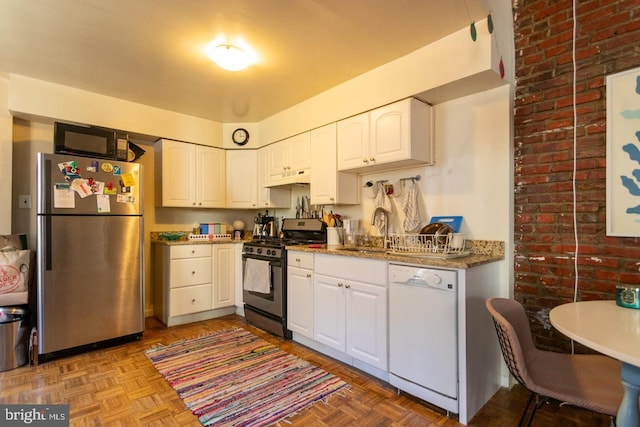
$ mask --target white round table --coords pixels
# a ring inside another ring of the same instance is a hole
[[[625,392],[616,419],[618,427],[640,427],[640,410],[638,402],[640,394],[640,310],[620,307],[612,300],[599,300],[595,301],[586,301],[564,304],[553,308],[550,313],[550,322],[558,331],[580,343],[601,353],[620,360],[622,364],[621,377]]]

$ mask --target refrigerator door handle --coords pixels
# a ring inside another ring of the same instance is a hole
[[[45,216],[44,236],[41,237],[45,243],[45,267],[46,271],[52,271],[52,241],[51,237],[52,219],[50,215]]]

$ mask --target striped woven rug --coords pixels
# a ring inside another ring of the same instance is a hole
[[[165,346],[150,349],[144,352],[157,369],[177,392],[186,405],[205,426],[268,426],[280,421],[348,386],[339,378],[295,356],[288,353],[243,329],[237,328],[217,332]]]

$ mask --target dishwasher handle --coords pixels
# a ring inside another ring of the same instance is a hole
[[[429,287],[430,285],[427,281],[421,278],[411,277],[413,278],[407,279],[404,283],[400,282],[397,283],[399,283],[408,285],[421,286],[425,286]]]
[[[390,280],[390,284],[399,285],[419,287],[445,291],[455,291],[456,289],[455,282],[448,281],[439,276],[419,277],[414,277],[407,278],[407,279],[403,281],[394,280]]]

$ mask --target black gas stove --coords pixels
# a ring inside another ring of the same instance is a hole
[[[267,331],[286,338],[291,338],[291,333],[287,327],[287,277],[286,246],[317,244],[326,243],[326,224],[318,219],[284,219],[282,226],[282,238],[271,237],[255,238],[243,245],[243,295],[246,320]]]
[[[280,258],[284,259],[286,255],[285,246],[320,244],[326,243],[326,224],[322,221],[318,219],[283,219],[282,229],[282,237],[272,237],[256,238],[244,244],[243,253],[248,255],[272,258]]]

